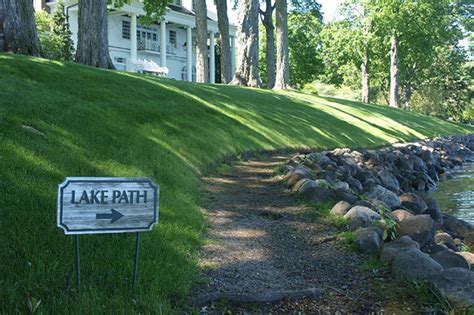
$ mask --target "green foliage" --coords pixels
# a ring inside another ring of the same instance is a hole
[[[327,84],[320,82],[315,81],[315,82],[308,84],[304,85],[303,91],[309,93],[316,95],[340,98],[356,101],[360,101],[361,95],[360,88],[359,90],[346,86],[337,86],[333,84]]]
[[[291,85],[300,88],[305,84],[314,81],[323,71],[323,66],[320,45],[321,47],[321,43],[319,34],[322,28],[322,22],[316,15],[310,12],[293,12],[289,14],[288,21],[289,42],[290,80]]]
[[[378,256],[379,255],[372,255],[365,260],[361,266],[362,270],[367,271],[373,272],[375,273],[383,269],[387,269],[388,265],[387,263],[382,261]]]
[[[381,103],[386,103],[388,94],[389,80],[389,61],[390,39],[394,33],[399,39],[399,78],[401,89],[402,102],[410,105],[412,95],[418,103],[411,106],[413,110],[425,113],[443,114],[442,118],[450,118],[460,121],[470,121],[472,105],[467,97],[467,88],[471,79],[467,74],[466,67],[468,60],[457,47],[458,42],[465,37],[463,30],[468,30],[471,25],[467,18],[472,11],[472,7],[462,2],[454,2],[450,0],[433,1],[401,0],[390,1],[346,0],[340,7],[341,20],[326,25],[321,33],[324,74],[317,79],[326,83],[361,88],[361,63],[365,54],[369,56],[370,93],[371,99]]]
[[[351,231],[346,231],[344,232],[343,232],[338,235],[344,245],[348,248],[354,251],[358,250],[357,249],[357,247],[356,240],[357,238],[355,233]]]
[[[54,60],[63,60],[68,61],[73,59],[74,53],[74,45],[71,38],[72,34],[69,29],[69,25],[62,1],[59,1],[56,10],[51,16],[45,11],[36,12],[36,24],[41,44],[43,57]]]
[[[144,0],[140,2],[142,2],[143,6],[143,11],[144,9],[146,15],[140,16],[140,24],[150,25],[155,22],[161,20],[166,11],[168,4],[170,4],[172,0]],[[114,8],[119,9],[126,4],[131,4],[133,0],[107,0],[108,5],[113,5]]]
[[[387,209],[383,206],[378,206],[377,209],[382,218],[384,223],[385,223],[385,226],[383,234],[383,240],[395,240],[397,237],[397,232],[398,224],[396,220],[391,216],[389,215],[390,211],[391,210]]]
[[[195,84],[136,74],[97,69],[76,64],[0,53],[0,188],[0,242],[0,314],[25,313],[27,297],[41,302],[37,312],[46,314],[151,313],[182,313],[178,307],[184,304],[197,274],[197,251],[202,243],[202,232],[206,225],[200,207],[203,199],[199,178],[227,156],[243,152],[307,146],[317,149],[340,147],[371,147],[394,142],[447,134],[472,133],[474,128],[416,114],[348,101],[321,98],[298,92],[276,92],[220,85]],[[88,235],[81,237],[83,286],[79,295],[74,289],[73,264],[73,239],[63,234],[55,223],[57,185],[67,176],[110,176],[149,177],[161,186],[160,198],[160,222],[151,232],[143,233],[141,247],[138,285],[132,289],[129,282],[133,267],[134,237],[130,234],[104,235]]]

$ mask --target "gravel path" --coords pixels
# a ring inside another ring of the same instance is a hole
[[[285,186],[279,177],[275,177],[274,169],[289,158],[284,156],[268,156],[263,159],[241,162],[225,173],[204,178],[208,197],[204,209],[209,219],[210,226],[207,235],[209,242],[203,249],[200,256],[201,273],[203,281],[192,290],[193,294],[190,298],[192,304],[217,313],[222,312],[222,303],[217,307],[215,301],[221,299],[235,301],[224,305],[226,310],[241,311],[250,311],[305,312],[337,311],[363,313],[382,310],[382,302],[378,300],[377,293],[372,284],[373,281],[384,281],[383,276],[367,271],[361,271],[360,266],[363,258],[342,246],[332,237],[338,232],[328,224],[315,222],[308,214],[308,208],[301,205],[284,191]],[[239,302],[254,302],[259,299],[266,301],[278,300],[287,297],[276,303],[262,303],[249,306]]]

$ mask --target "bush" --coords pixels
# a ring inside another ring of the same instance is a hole
[[[68,61],[73,59],[74,53],[74,49],[68,22],[67,17],[64,12],[64,5],[59,1],[56,11],[51,15],[46,12],[47,11],[42,10],[36,13],[36,25],[42,49],[42,56],[49,59],[56,60],[63,60]]]
[[[345,86],[337,86],[332,84],[328,84],[315,81],[315,82],[309,84],[305,84],[302,91],[315,95],[332,97],[345,99],[357,101],[361,101],[361,91]]]

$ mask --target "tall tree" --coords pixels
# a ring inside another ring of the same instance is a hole
[[[36,29],[33,5],[32,0],[0,0],[0,33],[3,33],[4,39],[3,48],[7,51],[20,54],[39,56],[40,54],[40,44]]]
[[[79,0],[78,33],[78,39],[76,57],[76,61],[83,64],[101,68],[111,69],[115,68],[110,57],[108,43],[107,20],[107,0]]]
[[[209,70],[208,54],[207,37],[207,11],[206,0],[195,0],[195,8],[196,30],[196,81],[201,83],[205,83],[209,82],[209,78],[208,74]]]
[[[390,60],[390,97],[389,106],[397,108],[399,105],[399,41],[398,36],[395,32],[391,37]]]
[[[261,83],[258,71],[258,42],[259,32],[258,28],[259,0],[238,0],[239,13],[238,16],[238,37],[237,39],[239,48],[235,75],[231,83],[237,85],[241,85],[253,87],[261,87]]]
[[[266,40],[265,49],[266,75],[267,73],[267,88],[271,89],[274,87],[275,81],[276,62],[275,57],[275,39],[274,35],[275,29],[273,21],[273,12],[275,7],[272,4],[272,0],[265,0],[265,12],[260,7],[259,11],[261,16],[261,21],[265,28],[265,36]]]
[[[275,0],[276,22],[276,33],[277,55],[276,77],[274,89],[289,89],[289,72],[290,68],[289,63],[288,32],[288,13],[287,0]]]
[[[229,31],[229,23],[227,11],[227,0],[216,0],[219,33],[220,39],[220,51],[221,83],[227,83],[231,82],[232,78],[231,57],[231,53]]]

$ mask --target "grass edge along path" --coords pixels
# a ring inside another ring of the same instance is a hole
[[[38,313],[168,313],[181,304],[192,282],[197,280],[196,252],[202,241],[202,232],[206,223],[200,211],[200,177],[210,170],[210,165],[242,152],[307,146],[316,149],[340,147],[366,147],[432,136],[473,132],[473,128],[399,110],[341,100],[317,97],[297,92],[277,92],[228,86],[195,84],[128,73],[95,69],[75,64],[4,54],[0,56],[0,313],[28,312],[27,303],[35,304],[39,301]],[[73,272],[73,238],[65,236],[56,225],[56,200],[57,186],[67,176],[111,176],[150,177],[161,186],[160,224],[151,232],[143,233],[138,284],[134,289],[129,288],[133,262],[133,234],[85,236],[81,238],[82,260],[82,292],[75,294]]]

